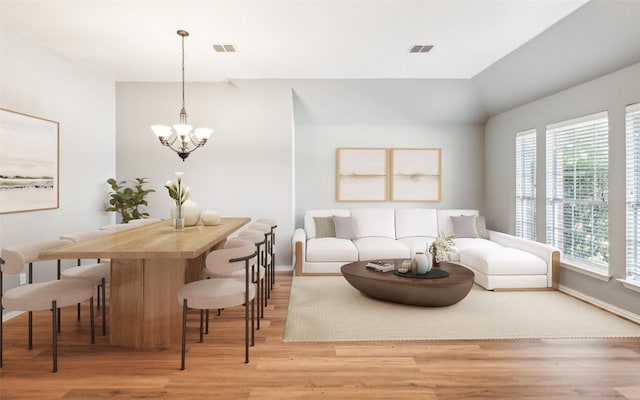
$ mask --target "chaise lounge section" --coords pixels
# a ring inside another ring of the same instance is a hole
[[[478,210],[451,209],[447,210],[425,209],[403,209],[365,208],[361,209],[336,209],[310,210],[305,213],[304,228],[297,229],[293,236],[295,274],[339,274],[341,265],[357,261],[395,258],[410,259],[416,251],[426,251],[439,233],[454,234],[455,251],[451,256],[451,260],[472,270],[475,275],[475,282],[487,290],[514,288],[557,288],[560,253],[555,247],[495,231],[487,230],[484,226],[484,218],[479,216]]]

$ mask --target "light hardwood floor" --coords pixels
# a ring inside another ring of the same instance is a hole
[[[26,314],[5,323],[4,341],[4,367],[0,369],[0,396],[1,400],[16,399],[298,399],[625,399],[640,399],[640,339],[447,341],[427,342],[303,343],[283,343],[282,339],[292,276],[280,272],[261,329],[256,336],[256,346],[251,349],[251,363],[243,364],[243,308],[228,309],[212,319],[211,332],[202,343],[198,343],[198,314],[195,310],[189,316],[187,369],[180,372],[180,349],[157,351],[138,351],[108,345],[105,337],[97,336],[96,345],[90,345],[88,317],[76,323],[74,308],[63,310],[62,332],[59,338],[59,373],[51,373],[50,313],[35,313],[34,350],[26,350]]]

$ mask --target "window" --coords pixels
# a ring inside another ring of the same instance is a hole
[[[516,215],[515,219],[516,225],[516,236],[532,240],[536,240],[536,129],[522,132],[516,133]]]
[[[626,219],[626,253],[627,275],[640,281],[640,103],[632,105],[628,106],[626,110],[626,156],[627,174]]]
[[[546,226],[547,242],[559,248],[565,261],[608,274],[609,253],[608,230],[608,118],[606,112],[600,113],[547,126],[546,165]]]

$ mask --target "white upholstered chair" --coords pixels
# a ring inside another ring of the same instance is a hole
[[[182,350],[181,357],[181,369],[185,370],[186,332],[187,308],[200,309],[200,342],[203,342],[203,310],[220,309],[234,306],[245,305],[245,363],[249,363],[249,308],[253,309],[252,305],[256,294],[256,289],[250,278],[252,273],[250,260],[256,255],[255,245],[250,241],[235,239],[231,239],[226,244],[225,248],[211,251],[207,256],[205,261],[206,267],[212,273],[224,273],[233,274],[237,270],[244,272],[244,279],[228,278],[221,278],[205,279],[189,283],[180,288],[177,297],[179,302],[183,307]]]
[[[270,226],[270,233],[267,252],[269,253],[270,261],[268,265],[270,281],[269,284],[269,290],[273,289],[275,282],[275,263],[276,243],[276,239],[275,230],[277,227],[277,223],[275,219],[265,218],[260,218],[256,220],[256,223],[266,224],[266,225]]]
[[[266,292],[267,288],[265,279],[266,275],[266,269],[262,261],[266,255],[266,238],[262,232],[250,229],[246,229],[239,233],[237,237],[239,239],[251,241],[255,244],[257,253],[256,256],[252,261],[256,266],[254,275],[252,278],[254,283],[258,284],[258,292],[257,296],[258,310],[257,329],[260,330],[260,318],[264,318],[264,309],[266,306]]]
[[[273,273],[272,266],[273,259],[271,254],[272,234],[272,229],[270,225],[262,223],[255,222],[248,225],[247,229],[261,232],[264,236],[266,245],[265,250],[265,256],[261,260],[262,264],[265,268],[266,272],[266,289],[265,304],[268,304],[268,300],[270,297],[270,292],[272,287],[271,283],[273,279],[272,277]]]
[[[65,269],[60,273],[61,279],[79,279],[88,281],[97,287],[98,295],[97,300],[98,307],[102,312],[102,335],[106,336],[106,284],[110,282],[110,278],[111,266],[109,260],[95,260],[98,262],[82,265],[80,259],[78,259],[78,266]],[[107,230],[95,230],[97,231],[77,232],[63,234],[60,238],[76,242],[87,240],[107,235],[112,233]],[[80,318],[80,304],[78,304],[77,312],[79,321]],[[100,299],[102,299],[102,308],[101,303]]]
[[[91,344],[95,342],[93,310],[93,286],[90,282],[74,279],[48,281],[28,284],[9,289],[6,293],[2,293],[2,277],[4,273],[13,274],[20,274],[27,263],[32,267],[33,262],[44,261],[39,255],[44,250],[70,243],[66,240],[53,240],[16,244],[5,247],[2,251],[0,257],[5,262],[1,265],[0,282],[0,292],[1,304],[0,311],[4,309],[29,312],[29,349],[32,349],[32,311],[51,309],[52,315],[52,332],[53,372],[57,372],[57,328],[59,324],[59,315],[56,310],[62,307],[73,305],[86,300],[90,300],[91,328]],[[0,367],[2,367],[2,325],[0,321]]]

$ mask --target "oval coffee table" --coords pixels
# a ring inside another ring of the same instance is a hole
[[[445,270],[450,273],[448,277],[432,279],[420,279],[398,276],[391,272],[379,272],[366,268],[367,261],[360,261],[347,264],[341,267],[341,273],[352,286],[368,296],[390,302],[413,305],[436,307],[452,305],[463,299],[470,291],[474,282],[474,273],[470,270],[457,264],[448,262],[441,262],[437,268]],[[399,263],[403,260],[383,260],[390,263]]]

